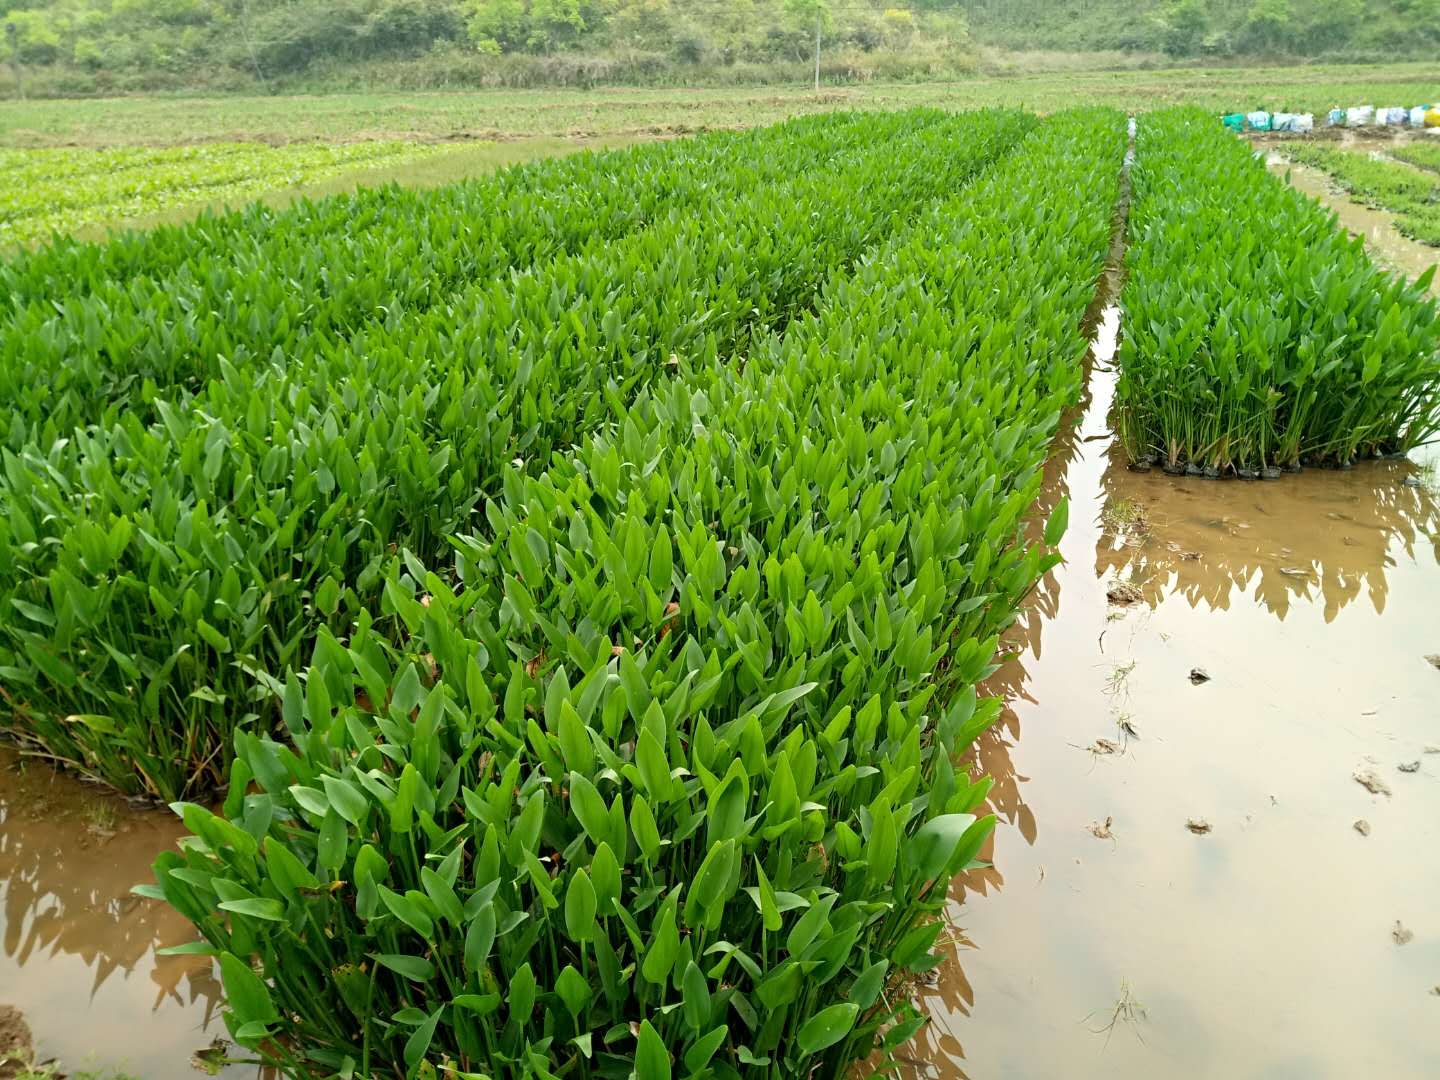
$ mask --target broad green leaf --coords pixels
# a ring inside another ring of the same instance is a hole
[[[635,1080],[670,1080],[672,1073],[670,1056],[659,1034],[648,1019],[641,1022],[637,1037],[637,1045],[635,1061]]]
[[[584,942],[591,940],[596,931],[597,896],[589,876],[582,867],[572,875],[565,896],[565,919],[567,932],[573,941]]]
[[[418,1026],[406,1041],[403,1052],[403,1058],[409,1075],[414,1075],[431,1046],[437,1025],[444,1011],[443,1005],[434,1010],[424,1022]]]
[[[1044,541],[1047,546],[1053,547],[1058,545],[1065,532],[1068,525],[1068,498],[1062,497],[1057,503],[1046,523],[1044,534]]]
[[[249,965],[230,953],[223,951],[220,955],[220,968],[227,1004],[240,1024],[256,1023],[269,1024],[278,1020],[279,1016],[266,985]]]
[[[810,1018],[800,1029],[797,1036],[800,1049],[806,1054],[815,1054],[842,1040],[850,1033],[860,1008],[854,1003],[841,1003],[827,1007]]]
[[[376,962],[414,982],[427,982],[435,976],[434,964],[422,957],[400,954],[370,954]]]

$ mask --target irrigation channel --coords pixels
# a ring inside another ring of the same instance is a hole
[[[1440,1074],[1440,669],[1425,658],[1440,651],[1440,507],[1433,446],[1410,461],[1364,462],[1345,472],[1309,472],[1274,482],[1211,481],[1129,472],[1107,428],[1120,323],[1113,269],[1099,289],[1086,395],[1049,461],[1044,511],[1065,495],[1072,505],[1061,565],[1045,579],[1007,639],[1008,659],[987,688],[1008,702],[1002,721],[982,739],[973,767],[994,777],[993,808],[1002,819],[982,869],[955,883],[951,956],[918,993],[936,1021],[905,1051],[913,1077],[1025,1080],[1030,1077],[1421,1078]],[[39,765],[0,753],[0,1003],[21,1009],[41,1060],[58,1059],[69,1069],[118,1068],[144,1080],[197,1077],[192,1056],[222,1034],[217,982],[205,960],[155,954],[195,936],[183,918],[128,892],[184,830],[166,814],[137,809]],[[1388,231],[1366,234],[1381,259],[1415,273],[1435,254]],[[255,1070],[230,1065],[220,1075],[249,1080]]]

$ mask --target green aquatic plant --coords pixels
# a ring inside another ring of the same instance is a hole
[[[1296,162],[1316,167],[1329,174],[1338,185],[1359,201],[1395,215],[1395,225],[1400,232],[1422,243],[1440,247],[1440,177],[1363,151],[1353,151],[1297,142],[1284,147],[1285,156]],[[1407,144],[1387,149],[1390,155],[1404,162],[1424,163],[1440,161],[1440,147]]]
[[[217,360],[219,375],[194,392],[151,396],[152,422],[137,410],[52,440],[31,438],[4,454],[0,488],[0,604],[17,616],[0,623],[0,668],[6,673],[9,716],[0,715],[0,731],[121,790],[172,799],[216,789],[224,775],[236,730],[274,729],[273,689],[278,674],[307,662],[324,628],[342,634],[379,599],[385,564],[402,549],[430,562],[446,555],[451,534],[483,524],[484,501],[500,493],[511,463],[542,470],[553,453],[625,420],[629,403],[648,389],[713,369],[812,310],[827,275],[856,263],[909,218],[956,190],[1035,127],[1035,118],[1014,110],[951,116],[926,111],[875,117],[862,139],[852,117],[807,122],[794,130],[799,159],[825,162],[782,183],[761,183],[746,141],[731,143],[730,176],[706,196],[606,245],[595,244],[477,284],[445,304],[413,317],[396,314],[293,363],[282,355],[262,365]],[[142,340],[164,349],[159,332]]]
[[[1081,324],[1106,258],[1125,138],[1122,115],[1096,110],[1053,117],[971,184],[940,200],[860,263],[833,272],[809,313],[754,341],[742,363],[693,365],[642,388],[624,410],[536,468],[514,462],[442,562],[399,551],[383,567],[379,604],[358,614],[344,639],[321,628],[307,665],[275,676],[285,738],[240,729],[224,807],[176,804],[193,836],[156,863],[157,894],[193,920],[221,966],[234,1038],[293,1075],[553,1077],[838,1077],[874,1049],[883,1069],[924,1019],[888,986],[933,966],[951,874],[975,862],[994,821],[980,812],[989,785],[954,762],[999,711],[975,692],[1023,598],[1056,560],[1066,504],[1053,510],[1040,544],[1024,539],[1060,416],[1078,398],[1085,345]]]
[[[1114,423],[1130,459],[1221,474],[1257,475],[1308,462],[1346,464],[1360,456],[1406,451],[1427,441],[1440,429],[1440,324],[1435,303],[1426,293],[1433,271],[1412,282],[1374,267],[1359,242],[1340,231],[1334,216],[1269,172],[1249,148],[1195,110],[1167,110],[1142,118],[1133,177],[1134,186]]]
[[[1440,145],[1420,140],[1414,140],[1387,147],[1386,153],[1401,161],[1440,174]]]
[[[53,443],[78,426],[102,423],[178,391],[194,391],[223,372],[279,363],[293,368],[344,350],[351,337],[378,326],[384,335],[416,319],[428,332],[456,336],[499,281],[566,256],[578,260],[651,227],[672,232],[691,212],[820,166],[863,138],[857,117],[838,116],[793,122],[772,131],[722,134],[601,154],[580,154],[510,169],[498,175],[426,191],[386,186],[278,210],[259,204],[181,225],[122,235],[100,244],[63,239],[0,263],[0,403],[8,411],[0,442],[17,451],[26,439]],[[933,122],[940,114],[920,111],[886,125],[895,132]]]

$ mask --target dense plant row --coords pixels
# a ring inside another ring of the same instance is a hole
[[[0,249],[42,240],[88,226],[109,225],[201,201],[244,200],[281,187],[311,183],[346,171],[403,164],[442,152],[445,147],[398,141],[369,142],[335,145],[311,144],[271,147],[260,144],[218,144],[161,151],[140,148],[100,152],[43,150],[9,151],[0,161]],[[87,156],[97,159],[92,165],[83,164]]]
[[[268,360],[276,350],[291,365],[368,325],[386,324],[441,304],[468,281],[488,287],[505,268],[524,269],[561,255],[587,253],[651,223],[680,228],[692,210],[820,166],[861,139],[859,116],[801,120],[772,131],[732,134],[541,163],[430,192],[389,187],[275,212],[261,207],[96,245],[65,242],[0,267],[0,281],[13,309],[0,320],[0,402],[13,408],[7,440],[13,449],[23,437],[52,442],[73,427],[131,407],[172,386],[195,388],[227,362],[240,368]],[[884,122],[891,135],[933,124],[943,113],[919,110]]]
[[[1415,166],[1435,172],[1440,172],[1440,145],[1422,141],[1411,141],[1387,147],[1387,152],[1392,156]]]
[[[1423,243],[1440,246],[1440,177],[1412,167],[1363,153],[1297,142],[1284,148],[1286,156],[1296,162],[1320,168],[1330,175],[1341,188],[1361,202],[1395,214],[1396,228],[1405,235]],[[1418,150],[1437,152],[1440,148],[1424,146]],[[1404,152],[1397,148],[1396,157]]]
[[[1268,475],[1309,462],[1345,464],[1362,455],[1409,450],[1440,430],[1440,327],[1434,302],[1425,296],[1430,274],[1415,284],[1375,268],[1358,240],[1343,234],[1332,215],[1272,174],[1244,142],[1232,138],[1199,111],[1174,110],[1147,115],[1140,123],[1130,230],[1116,417],[1117,430],[1131,459],[1212,474]]]
[[[126,146],[103,148],[0,148],[0,174],[22,183],[40,183],[121,173],[137,169],[163,168],[183,163],[220,162],[257,148],[254,143],[204,143],[200,144],[163,147]]]
[[[957,770],[953,759],[998,713],[974,694],[1021,599],[1057,557],[1022,537],[1060,414],[1079,392],[1083,318],[1106,254],[1125,136],[1119,114],[1098,111],[1055,116],[975,184],[922,215],[913,227],[825,288],[820,306],[730,365],[682,362],[676,379],[652,381],[608,423],[538,469],[514,462],[485,506],[484,529],[455,537],[452,568],[430,570],[406,552],[387,561],[379,609],[360,613],[345,639],[322,630],[303,674],[275,672],[288,741],[241,729],[224,813],[177,805],[194,837],[157,863],[158,894],[194,920],[220,960],[235,1038],[295,1075],[421,1076],[442,1068],[488,1077],[837,1077],[876,1045],[893,1051],[922,1024],[892,983],[931,966],[950,876],[973,861],[993,821],[975,816],[989,785]],[[1044,534],[1052,545],[1065,525],[1062,507]]]
[[[168,797],[213,788],[223,774],[234,730],[269,722],[265,676],[302,663],[326,625],[341,631],[378,599],[385,563],[397,549],[437,559],[449,534],[472,525],[511,459],[544,465],[551,453],[624,416],[627,402],[649,385],[707,367],[812,306],[816,288],[921,207],[950,192],[1035,126],[1026,113],[999,111],[939,119],[931,114],[875,118],[876,137],[803,176],[712,201],[611,244],[490,281],[430,315],[380,324],[308,361],[241,368],[226,363],[199,396],[156,398],[154,424],[132,413],[53,443],[35,442],[5,456],[0,489],[0,599],[21,617],[0,623],[0,665],[11,688],[11,713],[0,726],[72,766],[124,790]]]

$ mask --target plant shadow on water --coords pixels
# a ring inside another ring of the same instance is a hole
[[[1006,659],[985,689],[1007,702],[1001,720],[977,744],[971,769],[994,777],[991,806],[1003,822],[980,857],[995,864],[959,878],[952,889],[955,950],[919,996],[935,1021],[907,1051],[914,1077],[1022,1080],[1031,1077],[1429,1077],[1440,1075],[1440,1031],[1432,989],[1440,979],[1440,862],[1440,755],[1423,752],[1440,744],[1440,677],[1424,656],[1440,649],[1440,507],[1428,469],[1439,455],[1432,446],[1403,461],[1361,462],[1349,471],[1313,471],[1275,481],[1214,481],[1130,472],[1108,438],[1117,311],[1102,321],[1084,399],[1054,448],[1038,520],[1064,495],[1072,502],[1062,564],[1043,580],[1005,640]],[[1374,796],[1351,778],[1363,766],[1386,776],[1393,798]],[[1121,755],[1084,752],[1118,730],[1136,732]],[[1110,1029],[1118,992],[1145,1008]],[[1390,934],[1397,918],[1415,930],[1415,940],[1398,949]],[[1116,605],[1113,582],[1135,583],[1138,601]],[[1086,823],[1113,821],[1114,842],[1098,840]],[[1348,1021],[1335,1023],[1335,987],[1344,984]],[[1126,671],[1124,698],[1108,692],[1117,671]],[[1360,816],[1370,820],[1374,837],[1352,827]],[[1211,677],[1192,684],[1196,666]]]
[[[133,811],[123,801],[6,750],[0,755],[0,1003],[19,1008],[34,1035],[38,1061],[57,1059],[66,1069],[119,1068],[149,1080],[196,1077],[189,1056],[224,1031],[218,1011],[219,985],[206,958],[156,956],[157,949],[194,940],[193,927],[163,905],[131,895],[131,886],[150,879],[149,863],[183,833],[180,823],[161,811]],[[253,1077],[254,1070],[232,1065],[222,1076]]]

